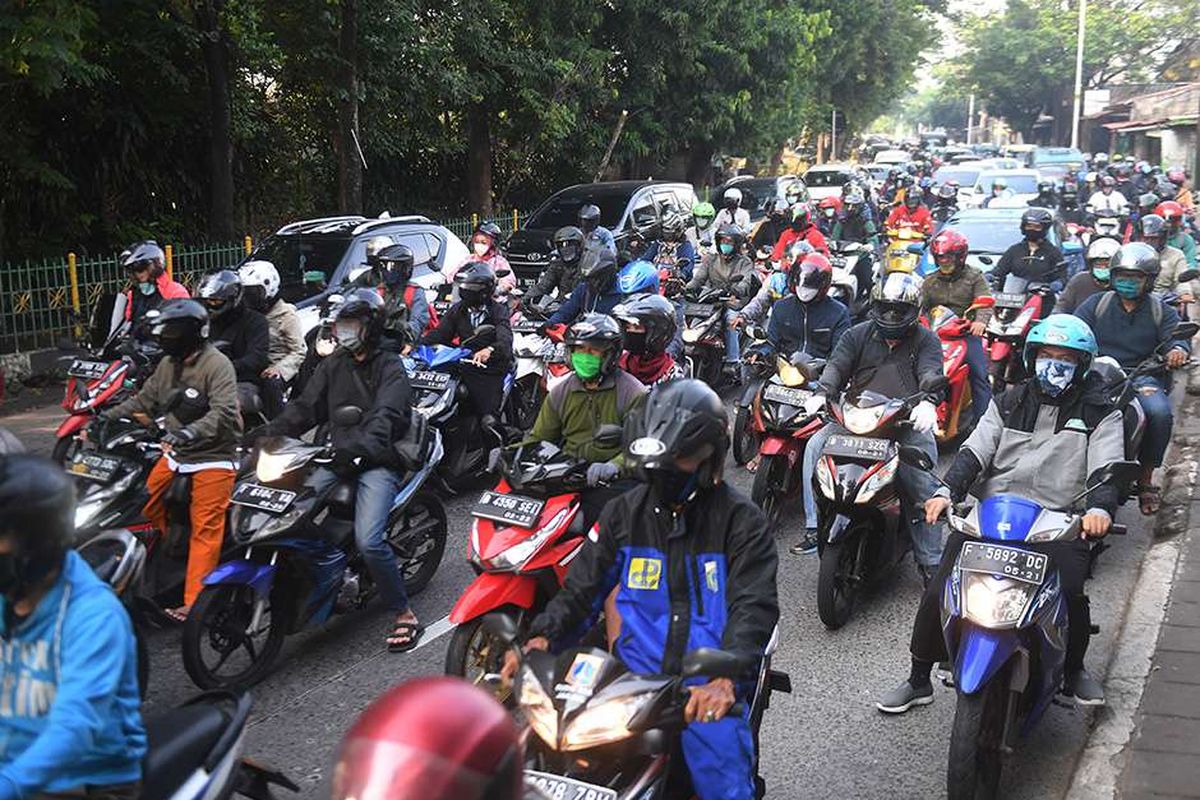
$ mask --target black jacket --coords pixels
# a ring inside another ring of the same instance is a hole
[[[853,394],[869,389],[891,397],[906,397],[917,393],[922,381],[943,375],[942,348],[938,337],[924,326],[916,325],[904,340],[894,348],[889,347],[878,331],[873,321],[868,320],[853,326],[837,341],[818,382],[820,389],[832,398],[843,391]]]
[[[574,288],[582,279],[581,270],[582,258],[576,258],[574,262],[569,263],[555,255],[528,294],[529,301],[534,301],[558,289],[558,300],[564,301]]]
[[[381,467],[397,468],[401,465],[392,446],[407,430],[411,411],[410,388],[403,362],[395,355],[378,351],[364,362],[356,362],[348,351],[339,349],[319,363],[300,397],[292,399],[277,418],[262,429],[262,435],[300,435],[314,426],[326,423],[334,409],[349,405],[357,406],[365,411],[361,422],[353,427],[332,426],[331,435],[334,448],[340,458],[363,458],[362,469]]]
[[[231,311],[213,319],[210,324],[210,339],[215,345],[223,341],[228,345],[218,345],[219,349],[232,361],[239,382],[257,382],[262,372],[269,364],[269,325],[264,315],[259,312],[243,307]]]
[[[513,357],[513,339],[509,310],[505,305],[492,301],[485,309],[484,324],[493,324],[496,329],[495,340],[489,345],[494,349],[486,365],[479,371],[491,374],[503,374],[509,370]],[[421,344],[438,344],[447,345],[465,340],[475,334],[476,326],[470,321],[470,310],[461,302],[455,302],[440,319],[437,327],[423,336],[420,341]],[[484,349],[482,345],[474,350]]]
[[[1031,281],[1053,284],[1058,281],[1060,290],[1067,279],[1067,271],[1063,254],[1058,248],[1043,239],[1032,255],[1024,238],[1010,247],[1002,256],[992,273],[992,283],[998,290],[1003,291],[1005,280],[1009,274]]]

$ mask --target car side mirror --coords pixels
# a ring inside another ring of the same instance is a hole
[[[506,646],[511,646],[517,639],[519,635],[518,626],[511,616],[500,612],[493,612],[484,616],[481,621],[481,625],[484,631],[501,642]]]
[[[681,677],[688,678],[702,676],[710,677],[737,678],[751,666],[749,659],[731,652],[718,649],[705,647],[696,649],[685,654],[682,661]]]
[[[602,447],[609,448],[620,446],[622,439],[623,430],[622,426],[614,424],[604,424],[599,427],[595,433],[593,438],[595,443]]]
[[[935,463],[928,453],[920,448],[908,445],[901,445],[899,448],[899,459],[903,463],[925,471],[931,471],[935,468]]]
[[[363,415],[363,410],[357,406],[349,405],[336,408],[332,413],[330,418],[333,423],[339,427],[353,427],[357,425],[361,422]]]
[[[1186,269],[1177,276],[1177,282],[1182,283],[1189,282],[1198,278],[1200,278],[1200,270],[1193,268],[1191,269]]]

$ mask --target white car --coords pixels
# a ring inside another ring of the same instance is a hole
[[[873,163],[878,164],[886,164],[890,165],[908,163],[912,158],[907,150],[891,149],[881,151],[874,156]]]
[[[1007,182],[1007,194],[1002,197],[1007,200],[1011,200],[1014,205],[1004,207],[1013,207],[1024,204],[1037,197],[1038,172],[1030,169],[993,169],[980,171],[974,184],[968,193],[960,193],[960,208],[979,208],[991,194],[994,182],[999,178]]]
[[[802,179],[808,190],[810,202],[814,204],[827,197],[841,197],[843,186],[851,180],[854,175],[852,166],[845,164],[824,164],[811,167],[804,174]]]

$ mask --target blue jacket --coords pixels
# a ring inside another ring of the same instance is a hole
[[[615,306],[619,304],[626,296],[619,291],[615,276],[610,285],[604,292],[597,296],[592,294],[585,281],[575,287],[567,299],[547,321],[548,325],[564,324],[571,325],[586,313],[610,314]]]
[[[133,782],[141,779],[141,763],[146,751],[146,734],[141,720],[135,640],[129,616],[110,587],[99,579],[78,553],[68,551],[60,577],[31,614],[0,640],[0,768],[0,800],[14,800],[45,792],[63,792],[85,785],[109,785]],[[7,612],[6,600],[0,596],[0,619]]]
[[[1179,322],[1179,316],[1176,310],[1153,295],[1146,295],[1132,312],[1126,312],[1116,293],[1112,290],[1089,296],[1073,313],[1090,326],[1096,338],[1100,355],[1113,357],[1127,370],[1133,368],[1152,354],[1157,346],[1172,339],[1172,332]],[[1175,340],[1174,345],[1191,353],[1191,343],[1185,340]]]
[[[850,313],[842,303],[828,296],[808,304],[803,303],[793,294],[789,294],[776,302],[772,307],[767,329],[768,351],[786,356],[797,351],[803,351],[814,358],[827,359],[838,341],[851,325]]]
[[[615,255],[617,254],[617,248],[614,236],[610,230],[602,226],[599,226],[591,232],[586,234],[585,247],[587,242],[594,242],[601,246],[606,248]]]
[[[691,241],[685,238],[684,240],[675,244],[674,257],[675,261],[683,260],[687,263],[678,268],[680,275],[685,282],[691,280],[697,257],[696,251]],[[661,241],[655,240],[648,245],[646,249],[640,257],[643,260],[655,263],[661,249],[663,249]],[[672,263],[667,266],[674,268],[676,264]]]

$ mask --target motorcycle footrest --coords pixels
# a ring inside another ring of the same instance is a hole
[[[790,675],[784,672],[771,669],[768,673],[768,677],[767,681],[770,691],[792,694],[792,684],[790,679]]]

